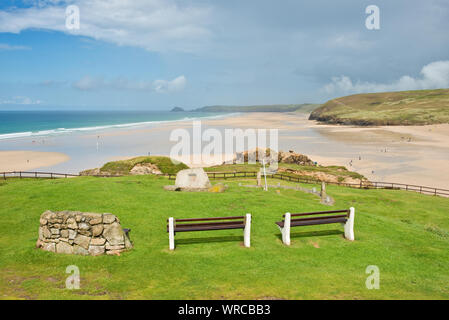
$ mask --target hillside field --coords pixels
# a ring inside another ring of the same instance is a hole
[[[438,89],[436,90],[425,90],[379,93],[359,94],[338,98],[329,101],[312,112],[309,119],[332,124],[355,125],[369,126],[374,125],[421,125],[449,123],[449,89]]]

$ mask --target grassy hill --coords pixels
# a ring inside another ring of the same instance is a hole
[[[449,199],[422,195],[407,191],[351,189],[328,185],[327,192],[337,201],[334,207],[321,205],[317,196],[293,190],[264,190],[239,186],[239,182],[255,184],[255,180],[225,180],[229,187],[224,193],[172,192],[163,190],[163,186],[174,182],[162,176],[128,176],[112,178],[82,177],[50,180],[14,179],[0,182],[0,289],[1,299],[295,299],[447,299],[449,295],[448,251],[449,239]],[[42,251],[35,248],[40,214],[47,210],[76,210],[90,212],[111,212],[119,217],[123,227],[132,229],[130,236],[135,248],[119,256],[71,256]],[[355,226],[356,241],[350,242],[343,238],[341,225],[327,225],[296,228],[292,230],[292,245],[288,248],[281,243],[279,231],[275,224],[286,211],[300,212],[349,208],[356,207]],[[251,248],[243,248],[242,230],[214,231],[176,234],[176,251],[169,252],[166,219],[170,216],[181,218],[238,215],[249,212],[253,215]],[[65,290],[66,268],[71,264],[80,268],[81,281],[79,290]],[[370,264],[380,268],[380,290],[368,290],[364,284],[368,276],[365,271]]]
[[[290,105],[265,105],[243,106],[207,106],[193,110],[197,112],[294,112],[298,112],[302,111],[305,112],[309,112],[320,105],[314,104],[292,104]]]
[[[425,90],[381,93],[359,94],[334,99],[327,102],[323,105],[312,112],[309,119],[333,124],[356,125],[420,125],[444,123],[449,123],[449,89],[438,89],[436,90]]]
[[[85,170],[84,173],[100,174],[119,175],[126,175],[130,174],[130,171],[135,165],[140,164],[150,163],[156,165],[163,174],[176,173],[181,170],[189,168],[183,163],[174,164],[169,157],[161,156],[141,156],[125,160],[112,161],[107,163],[100,168],[98,173],[95,169]]]

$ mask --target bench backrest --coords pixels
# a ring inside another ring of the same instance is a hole
[[[175,227],[192,227],[192,228],[200,226],[208,226],[215,227],[224,226],[222,227],[233,225],[246,225],[246,220],[245,216],[231,216],[229,217],[223,217],[201,218],[174,219],[174,223]],[[168,230],[168,224],[167,227]],[[168,223],[168,218],[167,221]]]
[[[300,221],[311,220],[317,220],[329,218],[349,217],[350,210],[346,210],[342,210],[322,211],[318,212],[298,213],[292,213],[291,216],[291,222],[295,221],[302,220]],[[303,218],[298,218],[294,219],[293,217],[305,217]],[[283,218],[285,218],[285,214],[284,213]]]

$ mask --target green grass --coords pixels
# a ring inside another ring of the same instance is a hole
[[[304,172],[317,173],[322,173],[336,177],[339,182],[343,181],[347,178],[362,180],[367,180],[364,176],[356,172],[350,171],[344,166],[309,166],[286,163],[278,163],[278,168],[286,168],[290,169]],[[261,167],[262,167],[260,163],[252,164],[248,164],[228,164],[215,166],[204,168],[205,172],[252,172],[259,171]],[[279,172],[285,175],[294,177],[303,176],[292,172]]]
[[[293,299],[447,299],[449,295],[449,275],[447,268],[449,261],[449,199],[391,190],[363,190],[328,186],[328,192],[336,201],[335,207],[321,205],[317,196],[291,190],[270,191],[240,187],[237,180],[227,180],[228,189],[225,193],[173,192],[163,190],[163,186],[170,183],[166,177],[148,176],[128,176],[113,178],[84,177],[48,180],[8,180],[0,186],[0,298],[5,299],[261,299],[270,298]],[[101,256],[95,257],[60,255],[35,249],[40,214],[46,210],[75,210],[93,212],[111,212],[119,217],[123,227],[132,228],[130,236],[136,248],[119,256]],[[302,212],[314,210],[345,209],[351,206],[356,207],[355,230],[356,242],[344,240],[341,225],[313,226],[293,229],[292,246],[286,247],[281,243],[279,231],[274,223],[287,211]],[[252,245],[250,249],[242,247],[242,230],[235,230],[181,233],[176,235],[176,251],[168,251],[168,237],[166,231],[166,220],[170,215],[179,218],[242,215],[248,212],[253,214]],[[65,290],[66,268],[70,264],[80,268],[81,290]],[[368,290],[365,286],[366,277],[365,270],[368,265],[377,265],[380,269],[380,290]],[[245,182],[254,184],[254,180]]]
[[[127,175],[134,166],[138,164],[151,163],[155,165],[159,168],[162,173],[176,173],[181,170],[189,168],[183,163],[174,164],[170,158],[162,156],[141,156],[135,158],[124,160],[109,162],[104,165],[100,169],[101,172],[107,172],[113,175]]]
[[[425,90],[394,92],[362,94],[353,95],[330,100],[323,105],[312,112],[309,119],[330,123],[338,124],[373,125],[423,125],[430,124],[449,123],[449,89],[439,89],[435,90]]]

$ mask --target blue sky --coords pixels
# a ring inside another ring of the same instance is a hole
[[[208,105],[245,105],[287,103],[323,102],[331,98],[355,93],[449,87],[449,2],[442,0],[392,0],[348,1],[248,0],[244,1],[228,0],[183,0],[29,0],[23,1],[3,0],[0,4],[0,109],[125,109],[167,110],[175,106],[193,108]],[[76,5],[80,10],[80,30],[68,30],[65,25],[65,10],[68,5]],[[380,30],[368,30],[365,26],[367,5],[377,5],[380,10]]]

